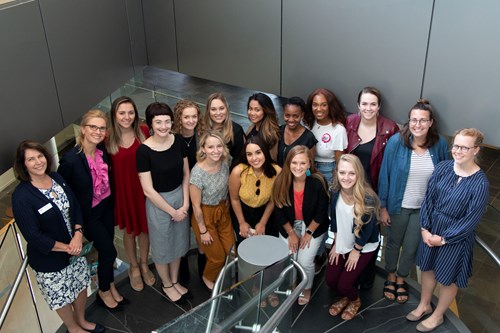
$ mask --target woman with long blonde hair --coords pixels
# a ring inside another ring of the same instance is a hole
[[[354,318],[361,305],[357,285],[357,280],[374,255],[379,244],[379,229],[377,224],[380,208],[380,203],[378,197],[366,180],[365,172],[359,158],[351,154],[346,154],[341,156],[335,170],[331,206],[331,229],[335,236],[333,245],[330,252],[326,275],[326,283],[342,298],[330,306],[329,311],[330,315],[336,316],[342,312],[342,319],[347,320]]]
[[[315,168],[311,150],[305,146],[299,145],[292,148],[287,155],[282,171],[276,178],[273,189],[273,201],[275,205],[275,220],[280,229],[280,238],[288,244],[289,251],[295,255],[298,261],[306,272],[309,281],[298,300],[299,306],[309,303],[314,276],[314,258],[328,228],[328,192],[325,179]]]

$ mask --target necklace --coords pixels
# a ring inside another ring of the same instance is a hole
[[[189,141],[188,142],[184,136],[184,140],[188,148],[189,148],[192,141],[194,137],[194,135],[190,137]]]

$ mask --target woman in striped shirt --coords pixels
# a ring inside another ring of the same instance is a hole
[[[385,261],[388,274],[384,289],[384,297],[390,301],[396,301],[401,304],[406,303],[409,298],[405,281],[415,263],[416,252],[421,238],[419,230],[420,209],[430,176],[438,163],[448,158],[448,148],[445,139],[438,134],[433,110],[427,99],[420,99],[411,109],[408,116],[408,121],[400,132],[392,136],[387,143],[379,177],[379,187],[378,191],[381,202],[381,222],[387,229],[387,241],[385,253]]]

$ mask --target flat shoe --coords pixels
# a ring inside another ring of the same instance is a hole
[[[105,331],[105,327],[102,325],[98,323],[95,323],[95,328],[92,330],[84,329],[85,331],[93,333],[101,333]]]
[[[433,327],[428,327],[423,324],[423,322],[421,322],[416,326],[416,330],[419,332],[430,332],[434,330],[438,327],[444,323],[444,319],[443,318]]]
[[[415,316],[412,312],[408,313],[408,315],[406,317],[407,320],[411,322],[415,322],[420,321],[423,317],[432,313],[432,307],[431,309],[427,311],[427,310],[419,316]]]
[[[129,267],[128,274],[130,282],[131,288],[136,291],[142,291],[144,287],[144,285],[140,274],[137,276],[133,276],[130,268]]]

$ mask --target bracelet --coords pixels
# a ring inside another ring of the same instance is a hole
[[[364,248],[359,249],[354,246],[353,245],[353,250],[355,250],[359,252],[361,255],[361,253],[363,249]]]
[[[208,229],[206,229],[206,231],[202,233],[200,231],[200,235],[205,235],[208,231]]]
[[[79,232],[81,232],[83,235],[84,231],[82,227],[78,227],[80,228],[76,228],[74,229],[74,233]]]

